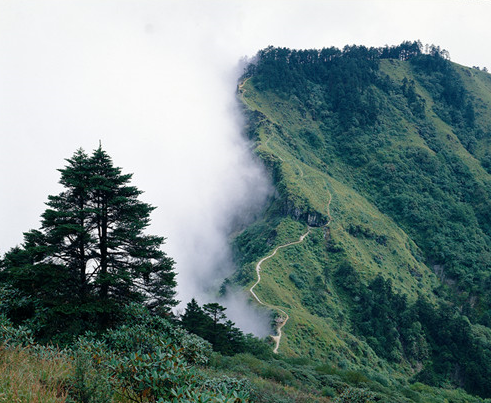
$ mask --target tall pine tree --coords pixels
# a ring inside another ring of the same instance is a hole
[[[15,322],[34,324],[41,336],[53,338],[58,332],[76,334],[88,329],[99,330],[114,324],[122,307],[132,302],[141,302],[157,313],[166,314],[172,306],[176,305],[174,261],[161,250],[164,238],[143,233],[150,223],[149,217],[154,207],[137,199],[142,192],[129,184],[132,174],[122,174],[121,168],[115,167],[109,155],[99,147],[90,157],[82,150],[78,150],[61,171],[60,182],[65,190],[56,196],[49,196],[46,210],[43,214],[41,229],[25,233],[25,241],[22,247],[14,248],[6,254],[0,265],[0,281],[13,298],[7,312]]]

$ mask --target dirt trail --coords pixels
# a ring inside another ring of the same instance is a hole
[[[247,77],[249,78],[246,78],[243,82],[238,85],[238,88],[242,95],[246,92],[246,89],[242,87],[244,87],[244,86],[251,77]]]
[[[307,230],[304,234],[300,236],[299,240],[295,241],[279,246],[269,255],[260,260],[256,265],[257,280],[254,284],[249,290],[258,303],[263,305],[269,308],[279,311],[282,315],[277,321],[276,332],[277,330],[277,335],[271,336],[275,343],[274,353],[277,353],[280,343],[282,335],[282,327],[286,324],[289,319],[289,315],[281,308],[277,306],[266,303],[260,300],[254,291],[254,288],[260,283],[261,279],[260,270],[261,272],[261,264],[276,255],[279,250],[294,245],[302,243],[306,237],[311,231],[312,227],[308,226]],[[329,200],[327,204],[327,208],[328,222],[323,226],[326,227],[331,223],[332,218],[330,214],[330,204],[333,196],[329,193]]]
[[[289,315],[281,308],[277,306],[263,302],[260,299],[254,291],[254,288],[261,282],[261,264],[276,255],[279,250],[294,245],[302,243],[307,235],[309,234],[312,228],[308,226],[307,231],[301,235],[298,241],[294,241],[277,247],[272,253],[259,261],[256,266],[257,281],[252,286],[249,291],[257,302],[262,305],[275,310],[281,313],[281,317],[278,318],[276,324],[276,329],[277,335],[271,336],[275,343],[274,353],[277,353],[281,341],[282,333],[282,329],[289,319]],[[244,99],[244,95],[247,90],[244,87],[250,77],[249,77],[237,86],[242,99]],[[330,204],[333,197],[329,191],[329,199],[327,205],[328,222],[323,227],[327,227],[330,223],[332,219],[330,212]],[[298,165],[302,178],[304,177],[304,173],[301,167]],[[266,141],[265,145],[268,146],[268,142],[274,136],[270,136]],[[278,156],[280,160],[284,162],[282,158]]]

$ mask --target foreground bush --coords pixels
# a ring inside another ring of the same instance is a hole
[[[63,402],[72,403],[150,402],[154,403],[173,402],[209,402],[244,403],[250,401],[250,382],[227,377],[212,377],[197,368],[206,364],[212,351],[209,343],[198,337],[176,327],[163,318],[151,315],[146,309],[132,305],[125,310],[125,325],[109,330],[103,334],[87,333],[63,350],[50,346],[42,346],[35,343],[28,328],[14,327],[4,316],[0,317],[0,402]]]

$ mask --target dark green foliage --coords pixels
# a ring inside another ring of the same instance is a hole
[[[72,395],[78,399],[95,395],[94,389],[104,382],[108,383],[107,391],[114,391],[131,401],[146,402],[168,401],[191,402],[226,401],[230,398],[237,397],[237,402],[247,402],[250,387],[247,382],[229,378],[225,379],[203,376],[190,364],[205,365],[211,353],[210,344],[194,335],[189,334],[161,317],[153,314],[146,308],[133,303],[123,310],[124,325],[109,330],[98,336],[89,333],[79,338],[72,348],[75,358],[82,357],[82,364],[77,364]],[[97,380],[92,374],[95,370],[98,376]],[[88,371],[80,373],[79,367]]]
[[[345,262],[336,273],[337,282],[350,296],[355,304],[352,319],[358,333],[366,338],[368,343],[378,355],[390,361],[401,361],[404,353],[407,359],[416,360],[426,358],[413,356],[412,351],[405,352],[403,343],[405,340],[403,336],[407,333],[407,329],[400,326],[411,326],[413,322],[410,317],[406,320],[402,320],[404,316],[410,316],[405,297],[393,293],[390,280],[386,281],[381,277],[375,278],[368,287],[362,284],[358,274],[350,265]]]
[[[171,342],[163,340],[163,345],[150,353],[141,353],[137,352],[119,357],[109,365],[113,373],[117,383],[121,385],[124,395],[133,401],[143,401],[144,398],[149,398],[151,402],[160,399],[168,400],[175,398],[190,397],[191,385],[195,383],[194,379],[196,375],[187,365],[185,361],[176,348]]]
[[[0,359],[4,356],[7,349],[16,351],[23,347],[26,354],[45,360],[61,360],[71,372],[60,381],[68,393],[67,402],[74,403],[104,403],[130,401],[145,403],[156,402],[203,403],[220,402],[249,403],[254,388],[248,380],[235,378],[221,374],[209,374],[204,367],[211,353],[211,348],[207,342],[179,328],[140,305],[131,304],[122,311],[127,324],[98,335],[87,333],[62,350],[51,346],[45,346],[36,344],[25,329],[15,327],[4,316],[0,316]],[[29,374],[29,368],[21,368],[19,372],[23,371],[34,377],[45,375],[35,373]],[[0,393],[4,394],[4,384],[0,383]]]
[[[455,132],[463,144],[472,155],[475,152],[474,145],[475,138],[480,136],[479,130],[475,127],[475,112],[473,102],[475,102],[470,96],[463,83],[463,81],[450,62],[447,54],[438,47],[432,46],[428,54],[420,55],[411,59],[411,63],[415,67],[415,71],[420,82],[430,93],[437,102],[433,109],[444,121],[454,126]]]
[[[227,319],[225,312],[226,308],[217,303],[208,303],[200,307],[194,297],[187,305],[185,312],[181,316],[181,325],[187,330],[209,341],[212,345],[214,350],[227,355],[231,355],[246,352],[250,352],[259,356],[267,358],[271,355],[271,349],[262,341],[256,338],[251,334],[245,335],[241,330],[236,327],[234,323]]]
[[[347,128],[357,125],[373,125],[377,118],[377,101],[373,91],[368,87],[376,82],[376,72],[378,68],[378,50],[373,48],[368,49],[362,46],[347,46],[341,50],[334,48],[327,48],[320,50],[305,50],[299,51],[282,48],[276,48],[270,47],[259,52],[257,56],[257,61],[256,65],[251,65],[247,74],[253,74],[258,80],[258,87],[262,90],[272,90],[286,97],[294,95],[303,103],[314,118],[320,117],[323,110],[330,110],[336,113],[339,123],[342,127]],[[320,140],[309,139],[314,142]]]
[[[300,276],[294,272],[289,275],[289,279],[294,283],[297,288],[301,290],[305,288],[306,286],[305,279]]]
[[[486,380],[491,377],[491,351],[488,346],[480,343],[473,333],[469,320],[449,305],[442,306],[437,310],[424,300],[420,299],[417,304],[417,312],[429,339],[433,354],[432,361],[428,362],[423,371],[416,378],[434,386],[443,383],[445,379],[452,378],[468,390],[484,397],[491,397],[491,388]]]
[[[426,116],[426,103],[417,87],[423,88],[432,96],[434,112],[449,125],[470,153],[481,159],[484,168],[489,170],[488,156],[480,157],[476,149],[477,139],[483,138],[483,126],[475,110],[477,102],[466,88],[457,68],[450,62],[448,52],[432,45],[425,48],[418,42],[405,42],[397,46],[374,49],[359,47],[302,51],[268,48],[258,53],[258,60],[247,72],[261,91],[273,91],[291,100],[292,106],[309,113],[313,121],[320,121],[319,130],[301,130],[297,139],[291,139],[302,155],[314,155],[318,162],[308,162],[323,172],[330,166],[339,167],[344,171],[337,179],[350,185],[387,214],[411,236],[421,250],[415,257],[431,266],[441,267],[443,276],[449,277],[469,293],[457,293],[455,289],[443,287],[438,294],[461,305],[471,320],[486,323],[491,306],[491,293],[486,285],[488,263],[491,259],[491,182],[476,177],[468,162],[448,146],[449,134],[445,140],[431,116]],[[404,61],[413,74],[411,79],[404,77],[399,81],[382,74],[378,66],[381,59],[396,59]],[[428,147],[400,143],[407,130],[400,121],[402,115]],[[351,227],[347,229],[353,235],[372,239],[371,229]],[[301,278],[295,272],[290,279],[299,287],[303,287]],[[344,106],[337,99],[350,103],[349,112],[344,112]],[[387,239],[377,235],[375,240],[383,246]],[[479,301],[470,308],[470,295]],[[304,161],[316,161],[311,156]]]
[[[415,88],[415,84],[414,80],[408,81],[405,77],[402,82],[401,90],[403,95],[406,97],[408,105],[412,113],[418,118],[424,118],[425,114],[425,107],[426,101],[420,96],[416,92]]]
[[[187,304],[185,312],[181,316],[181,323],[184,328],[196,334],[203,334],[203,335],[207,332],[207,328],[211,326],[212,320],[209,316],[205,314],[204,310],[200,306],[194,298]]]
[[[110,380],[110,373],[109,369],[99,365],[90,352],[82,348],[79,348],[73,352],[74,364],[74,370],[70,380],[71,386],[69,390],[69,402],[78,403],[110,403],[115,392],[114,387]]]
[[[61,172],[60,182],[65,190],[57,196],[48,196],[47,209],[43,214],[41,228],[25,233],[24,245],[12,249],[4,256],[0,266],[0,281],[13,298],[10,302],[2,304],[2,310],[16,323],[26,323],[44,340],[66,342],[69,338],[86,330],[102,330],[117,323],[122,308],[132,302],[144,303],[153,310],[165,315],[175,303],[173,262],[160,248],[164,238],[142,233],[150,223],[149,214],[155,208],[138,200],[141,191],[129,184],[131,175],[121,173],[121,169],[113,166],[112,159],[99,147],[90,157],[79,149]]]
[[[426,363],[424,368],[414,379],[436,386],[443,386],[448,379],[463,386],[468,390],[484,397],[491,397],[491,389],[486,381],[491,375],[491,351],[488,346],[480,343],[474,335],[469,320],[446,302],[436,307],[420,297],[415,304],[408,304],[405,297],[394,293],[390,280],[385,280],[381,277],[377,277],[367,286],[362,283],[357,272],[345,262],[336,273],[337,282],[354,301],[354,311],[351,318],[358,334],[366,338],[367,342],[379,356],[391,361],[409,360],[415,363]]]
[[[408,148],[402,156],[386,155],[368,168],[364,180],[381,208],[388,213],[410,233],[421,248],[425,251],[427,260],[432,263],[444,267],[446,274],[461,282],[471,273],[474,290],[478,295],[485,295],[489,292],[483,287],[484,268],[491,258],[489,246],[490,242],[490,223],[487,211],[483,206],[490,206],[490,188],[475,179],[466,165],[452,154],[442,151],[433,156],[425,150]],[[472,314],[479,317],[480,313],[476,311]]]
[[[206,364],[212,351],[211,346],[208,342],[197,336],[186,331],[175,324],[164,318],[151,312],[143,306],[133,303],[124,308],[121,315],[121,321],[123,324],[114,329],[109,329],[100,337],[109,348],[121,352],[132,352],[139,351],[145,353],[149,353],[155,351],[161,344],[161,338],[164,335],[171,338],[172,342],[179,347],[181,352],[188,363],[202,365]]]
[[[361,225],[355,225],[351,223],[350,223],[347,229],[348,233],[355,237],[361,237],[359,236],[369,239],[375,239],[378,243],[382,244],[386,243],[387,239],[388,238],[384,235],[378,235],[369,228]]]
[[[399,45],[393,46],[386,46],[383,48],[378,49],[379,53],[381,59],[396,59],[404,61],[407,61],[419,56],[423,53],[423,46],[420,41],[408,42],[410,41],[405,41]]]
[[[479,166],[479,161],[489,173],[491,165],[489,154],[489,88],[480,74],[450,62],[448,52],[432,45],[424,47],[418,42],[405,42],[397,46],[372,49],[357,46],[304,51],[270,48],[262,50],[246,73],[249,79],[242,101],[256,113],[255,125],[251,129],[251,137],[260,142],[259,155],[271,169],[280,199],[290,201],[292,208],[276,209],[273,203],[264,220],[248,228],[240,235],[239,262],[244,273],[253,273],[252,264],[272,249],[266,223],[284,216],[306,223],[305,213],[321,194],[321,176],[335,189],[332,232],[340,235],[325,241],[327,260],[321,263],[323,251],[319,250],[312,262],[298,260],[281,265],[296,301],[321,323],[339,321],[333,329],[352,333],[360,344],[346,340],[348,352],[337,364],[342,368],[326,374],[326,384],[339,394],[346,389],[341,380],[379,392],[376,401],[466,401],[461,392],[450,395],[442,389],[435,391],[419,383],[402,387],[386,372],[369,376],[349,366],[354,363],[367,370],[373,365],[388,366],[407,380],[401,371],[422,371],[414,378],[433,385],[459,387],[487,397],[490,391],[485,380],[489,375],[489,336],[476,336],[476,323],[491,325],[491,302],[489,266],[491,259],[491,179]],[[404,242],[370,213],[351,218],[354,205],[364,198],[409,236]],[[416,303],[418,288],[433,301],[426,306],[423,297]],[[300,342],[288,340],[290,348],[301,350]],[[298,330],[309,322],[298,314]],[[400,260],[400,272],[393,266]],[[373,278],[375,271],[384,275]],[[430,274],[424,264],[437,275]]]
[[[253,224],[236,237],[233,244],[234,254],[240,268],[236,275],[236,281],[242,284],[245,284],[252,280],[254,270],[246,270],[251,267],[249,265],[256,261],[265,254],[274,243],[277,235],[275,228],[275,219],[271,222],[263,221]]]
[[[79,349],[88,349],[96,362],[109,371],[113,383],[121,390],[123,395],[133,401],[168,401],[191,402],[225,401],[232,398],[237,398],[236,402],[247,402],[250,391],[247,382],[229,378],[225,379],[204,377],[192,365],[206,365],[211,354],[211,347],[206,341],[179,328],[159,316],[136,304],[132,304],[124,310],[125,325],[109,330],[97,339],[93,339],[91,335],[79,339]]]
[[[368,390],[351,388],[346,388],[333,402],[340,403],[373,403],[377,400],[374,393]]]
[[[416,67],[416,71],[424,74],[424,81],[428,88],[440,99],[457,111],[464,109],[465,105],[466,92],[461,79],[453,69],[448,57],[438,48],[434,47],[429,54],[420,55],[411,59],[411,63]]]
[[[4,346],[9,348],[22,347],[26,347],[34,344],[35,342],[31,330],[24,326],[15,326],[4,314],[0,314],[0,346]]]

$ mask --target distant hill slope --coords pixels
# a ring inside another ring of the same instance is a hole
[[[303,242],[281,250],[262,264],[262,279],[254,289],[261,300],[285,310],[289,315],[279,350],[284,355],[305,356],[329,362],[341,368],[352,367],[419,380],[436,386],[450,382],[482,396],[491,395],[491,339],[491,74],[451,63],[446,52],[432,45],[424,51],[420,44],[406,42],[397,47],[370,49],[358,46],[300,51],[270,47],[259,52],[245,74],[238,90],[247,120],[246,131],[255,144],[256,152],[271,173],[277,192],[264,216],[235,237],[234,244],[239,269],[231,281],[248,288],[256,282],[255,264],[280,245],[297,240],[309,225],[313,228]],[[331,196],[331,223],[327,224],[327,203]]]

